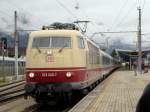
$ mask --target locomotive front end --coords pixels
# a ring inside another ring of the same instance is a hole
[[[30,95],[38,100],[46,96],[61,96],[62,94],[71,93],[72,89],[75,88],[80,88],[80,84],[76,82],[81,82],[84,78],[85,71],[86,67],[85,63],[86,59],[78,58],[77,58],[80,53],[76,47],[76,42],[79,41],[75,39],[76,35],[80,32],[77,31],[67,30],[44,30],[40,31],[36,31],[32,33],[31,34],[29,40],[27,51],[26,73],[26,80],[27,82],[25,87],[26,93],[26,95]]]

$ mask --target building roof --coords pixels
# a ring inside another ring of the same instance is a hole
[[[115,49],[116,52],[123,61],[128,61],[131,59],[129,58],[136,59],[138,58],[138,50],[131,50],[119,49]],[[146,54],[150,54],[150,49],[144,49],[146,50],[142,50],[142,58],[144,58],[148,55]]]

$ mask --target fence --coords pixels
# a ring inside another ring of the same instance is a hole
[[[4,76],[8,77],[11,76],[15,76],[15,62],[14,58],[7,58],[3,61],[1,57],[0,60],[0,79],[4,78],[2,77]],[[25,73],[25,60],[23,60],[19,59],[18,62],[18,74],[20,75],[24,75]]]

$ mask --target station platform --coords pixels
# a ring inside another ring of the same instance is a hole
[[[99,85],[92,91],[86,96],[69,111],[70,112],[135,112],[136,106],[138,102],[138,101],[142,94],[145,87],[150,81],[150,73],[146,73],[142,75],[138,75],[136,76],[134,75],[134,71],[120,71],[118,70],[110,75],[108,78]]]

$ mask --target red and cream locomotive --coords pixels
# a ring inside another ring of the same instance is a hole
[[[31,96],[36,99],[37,102],[48,102],[54,98],[63,97],[69,97],[73,91],[77,91],[84,92],[90,88],[107,74],[118,66],[115,65],[116,61],[112,57],[101,50],[99,48],[96,44],[81,33],[75,25],[71,24],[55,25],[54,23],[53,27],[47,27],[40,31],[35,31],[31,33],[28,42],[26,62],[26,83],[25,90],[27,96]]]

